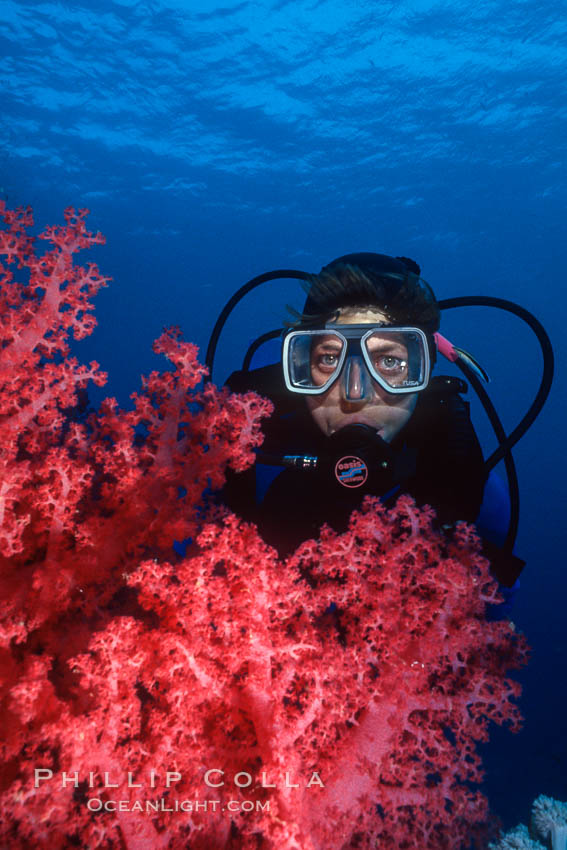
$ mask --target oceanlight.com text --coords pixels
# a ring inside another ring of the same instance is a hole
[[[163,797],[158,799],[140,801],[120,800],[105,800],[96,797],[88,799],[86,805],[90,812],[133,812],[151,814],[158,812],[214,813],[255,812],[263,812],[270,811],[270,802],[258,800],[230,800],[222,804],[220,800],[169,800]]]

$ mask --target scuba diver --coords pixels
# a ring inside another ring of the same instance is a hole
[[[514,588],[524,563],[512,552],[518,524],[518,486],[510,449],[535,419],[550,389],[554,360],[548,337],[538,321],[517,304],[479,295],[438,303],[430,286],[421,278],[419,266],[412,259],[369,253],[344,255],[325,266],[318,275],[282,270],[259,276],[240,289],[227,304],[213,331],[206,360],[211,375],[216,346],[222,327],[234,305],[253,287],[277,277],[294,277],[306,281],[307,297],[304,308],[286,328],[265,334],[248,350],[243,369],[230,375],[226,385],[234,392],[256,391],[274,403],[274,414],[263,423],[264,441],[253,467],[241,473],[229,472],[220,500],[245,520],[255,522],[265,540],[285,556],[306,539],[317,536],[324,522],[340,532],[346,530],[350,514],[368,493],[392,505],[402,492],[435,509],[439,525],[447,529],[461,519],[476,523],[495,576],[504,587]],[[489,378],[474,358],[439,334],[441,308],[471,304],[484,303],[514,312],[530,324],[539,339],[544,355],[544,376],[536,399],[518,427],[507,437],[482,383]],[[458,377],[431,375],[439,353],[456,363],[479,394],[499,440],[499,449],[485,462],[464,397],[468,383]],[[249,370],[256,348],[277,334],[282,336],[282,362]],[[510,499],[490,469],[503,458],[507,466]]]

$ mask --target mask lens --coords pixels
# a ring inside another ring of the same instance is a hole
[[[428,359],[423,336],[413,331],[402,331],[381,329],[366,336],[364,344],[365,359],[372,375],[379,383],[395,390],[410,391],[423,388],[428,378]]]
[[[289,381],[293,388],[317,392],[322,391],[332,384],[338,375],[343,362],[345,342],[339,335],[329,331],[292,333],[288,339],[286,363]]]

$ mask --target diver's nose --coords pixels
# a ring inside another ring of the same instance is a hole
[[[350,356],[345,365],[343,381],[343,388],[344,396],[347,401],[362,401],[369,397],[371,390],[369,378],[366,367],[359,356]]]

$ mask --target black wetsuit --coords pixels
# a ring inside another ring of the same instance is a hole
[[[325,436],[314,422],[302,396],[288,392],[284,384],[280,364],[246,372],[234,372],[226,383],[233,392],[253,390],[271,399],[276,411],[263,425],[265,441],[260,450],[259,460],[254,467],[240,474],[230,473],[222,495],[223,502],[245,519],[255,522],[266,540],[284,556],[305,539],[318,535],[321,525],[326,522],[338,531],[345,531],[351,511],[359,505],[365,495],[372,494],[393,502],[402,492],[412,495],[419,504],[428,504],[435,508],[440,524],[450,524],[458,520],[474,521],[479,513],[486,477],[481,449],[470,419],[469,406],[460,394],[468,389],[461,379],[442,376],[432,379],[428,388],[419,394],[417,406],[410,420],[389,447],[384,442],[376,455],[370,445],[367,481],[361,486],[350,489],[340,484],[334,474],[335,462],[343,455],[364,455],[365,446],[358,447],[350,442],[352,433],[344,443]],[[271,466],[274,460],[284,455],[309,455],[320,458],[317,470]],[[387,471],[383,470],[383,457],[387,457]]]

